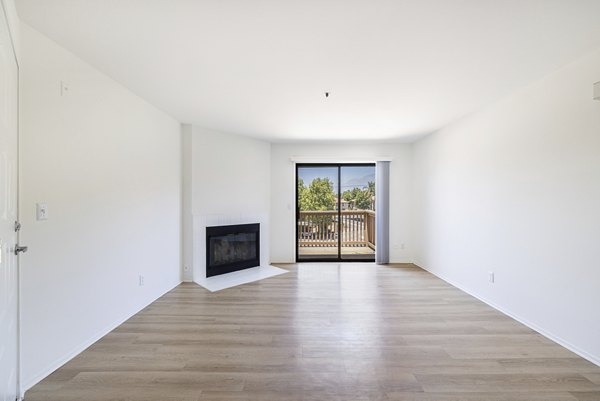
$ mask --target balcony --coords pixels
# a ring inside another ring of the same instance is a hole
[[[367,210],[344,210],[340,212],[340,221],[338,221],[338,211],[305,211],[299,212],[298,227],[298,235],[299,257],[333,256],[338,254],[338,242],[341,237],[341,255],[351,258],[356,257],[365,257],[372,258],[375,252],[375,212]]]

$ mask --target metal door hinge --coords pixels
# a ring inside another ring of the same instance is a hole
[[[17,221],[15,221],[14,226],[14,231],[16,232],[20,231],[21,227],[21,223],[20,223]]]
[[[27,246],[20,246],[17,244],[14,249],[14,254],[17,255],[22,252],[24,253],[27,252],[28,248]]]

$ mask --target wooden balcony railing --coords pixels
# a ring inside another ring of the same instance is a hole
[[[338,246],[338,236],[341,236],[341,247],[369,247],[375,250],[375,212],[366,210],[343,210],[340,215],[341,220],[338,221],[338,211],[304,211],[300,212],[298,222],[298,239],[300,247],[334,247]]]

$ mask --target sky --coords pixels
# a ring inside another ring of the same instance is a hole
[[[342,193],[347,190],[357,187],[362,188],[367,187],[367,183],[370,181],[375,181],[375,166],[342,166],[341,173],[341,189]],[[328,178],[334,183],[334,191],[337,191],[337,184],[338,180],[337,167],[300,167],[298,170],[298,178],[303,180],[306,187],[316,178]]]

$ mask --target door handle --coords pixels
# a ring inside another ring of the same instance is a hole
[[[27,252],[28,248],[27,246],[20,246],[17,244],[14,249],[14,254],[17,255],[22,252],[24,253]]]

